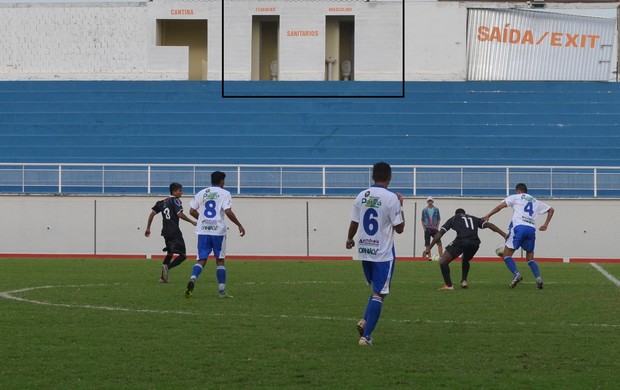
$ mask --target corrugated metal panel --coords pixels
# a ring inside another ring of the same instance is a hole
[[[573,80],[606,81],[610,80],[616,25],[615,19],[597,18],[527,10],[505,9],[469,9],[468,14],[468,39],[468,80]]]

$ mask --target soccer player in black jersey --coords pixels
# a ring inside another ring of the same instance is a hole
[[[163,261],[160,283],[168,283],[168,271],[173,268],[181,264],[186,258],[186,249],[184,239],[181,231],[179,227],[179,220],[180,218],[196,226],[196,222],[191,219],[184,214],[181,199],[183,192],[182,185],[178,183],[171,183],[169,188],[171,196],[165,199],[156,202],[148,218],[145,236],[149,237],[152,222],[156,214],[162,213],[162,229],[161,234],[164,238],[165,242],[165,248],[163,249],[167,254]],[[172,260],[174,254],[178,254],[176,258]]]
[[[453,290],[454,288],[451,280],[449,263],[462,254],[462,269],[461,288],[468,288],[467,278],[470,267],[470,262],[478,250],[481,242],[478,236],[478,228],[484,229],[488,228],[499,234],[505,239],[506,233],[495,225],[485,221],[480,218],[466,214],[462,208],[455,210],[455,215],[446,221],[435,236],[424,252],[422,256],[428,256],[431,249],[448,230],[453,229],[456,233],[456,238],[446,247],[444,252],[440,259],[440,267],[445,284],[440,290]]]

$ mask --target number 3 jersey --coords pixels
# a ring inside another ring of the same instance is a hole
[[[535,227],[535,220],[538,215],[546,213],[550,208],[550,206],[525,193],[521,193],[519,194],[514,194],[509,196],[502,201],[506,203],[506,205],[512,207],[514,211],[511,223],[511,226],[525,225],[528,226]]]
[[[232,208],[231,201],[231,195],[229,191],[217,186],[213,186],[204,189],[197,193],[190,203],[191,208],[197,210],[199,215],[196,227],[196,233],[202,235],[207,235],[222,236],[226,235],[225,210]]]
[[[381,262],[394,260],[395,256],[394,251],[394,227],[403,222],[400,202],[395,194],[383,187],[378,186],[374,186],[362,192],[355,198],[351,220],[359,224],[356,243],[358,252],[357,259],[366,261]]]

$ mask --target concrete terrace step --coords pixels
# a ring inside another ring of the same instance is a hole
[[[510,111],[510,113],[594,114],[615,112],[620,102],[559,102],[555,101],[533,102],[529,101],[513,102],[446,102],[442,103],[422,102],[413,104],[407,101],[381,101],[363,105],[349,100],[328,102],[316,100],[305,102],[289,102],[285,104],[276,104],[272,101],[251,101],[245,100],[230,104],[225,102],[185,101],[135,101],[131,100],[114,102],[103,100],[95,101],[81,100],[61,101],[57,100],[46,102],[8,100],[0,105],[0,113],[21,114],[66,114],[121,113],[125,114],[168,113],[175,115],[182,115],[192,113],[217,114],[232,113],[265,114],[317,113],[335,115],[345,115],[371,113],[379,115],[405,113],[448,114],[466,114],[474,112],[484,114]]]
[[[225,136],[246,137],[250,136],[285,137],[331,136],[335,137],[350,136],[404,136],[413,137],[424,141],[431,135],[435,137],[485,137],[504,136],[509,137],[516,133],[522,136],[561,137],[570,137],[580,140],[591,138],[614,138],[620,135],[616,124],[591,124],[579,125],[575,124],[519,125],[508,125],[490,124],[486,125],[468,124],[447,125],[443,123],[427,124],[410,123],[405,125],[391,124],[365,124],[353,126],[331,124],[317,125],[302,123],[293,125],[285,124],[272,124],[266,128],[258,124],[247,123],[243,124],[218,124],[218,131]],[[5,137],[16,136],[20,137],[57,136],[87,137],[95,135],[108,137],[129,136],[157,136],[192,137],[201,136],[210,131],[206,124],[186,124],[172,131],[169,124],[137,124],[115,123],[76,124],[54,124],[52,133],[49,124],[25,124],[18,126],[11,124],[0,124],[0,133]]]
[[[226,92],[247,92],[268,97],[242,98],[222,98],[222,82],[135,82],[52,81],[48,82],[0,82],[0,132],[3,142],[0,162],[69,162],[281,164],[370,164],[379,157],[396,164],[527,165],[620,165],[620,84],[610,83],[520,82],[407,82],[405,98],[268,98],[269,95],[313,93],[338,94],[369,94],[394,90],[398,83],[332,82],[225,82]]]
[[[360,164],[370,165],[377,160],[377,149],[376,145],[354,146],[339,146],[312,148],[281,145],[267,148],[262,146],[219,146],[213,151],[205,153],[203,149],[189,144],[181,149],[182,153],[177,155],[161,154],[161,146],[153,145],[147,147],[130,145],[115,146],[113,154],[106,146],[89,146],[77,148],[50,146],[18,147],[7,149],[3,162],[23,162],[23,154],[28,152],[31,156],[30,162],[52,162],[58,153],[62,153],[64,163],[124,163],[131,159],[132,163],[153,164],[153,155],[160,153],[159,163],[177,164],[181,163],[194,164]],[[616,160],[620,147],[610,148],[597,148],[585,147],[548,149],[545,145],[528,149],[528,159],[524,160],[522,147],[493,148],[468,146],[460,147],[451,143],[435,148],[432,154],[426,153],[423,145],[412,147],[408,145],[390,146],[390,163],[406,165],[413,164],[447,165],[584,165],[617,166]]]
[[[382,124],[405,125],[413,123],[423,124],[466,125],[470,124],[483,125],[495,124],[514,125],[538,125],[571,124],[576,125],[601,124],[620,125],[620,112],[590,115],[577,112],[556,114],[552,113],[524,113],[503,112],[491,113],[469,112],[452,115],[445,113],[419,113],[413,112],[385,113],[356,113],[337,115],[328,115],[316,113],[291,113],[287,112],[254,114],[242,112],[236,113],[227,112],[214,114],[203,113],[82,113],[0,113],[0,123],[11,124],[18,126],[26,124],[45,124],[49,125],[74,124],[168,124],[172,126],[182,126],[188,124],[218,125],[251,123],[267,126],[274,123],[287,124],[292,126],[302,123],[314,125],[326,125],[330,124],[354,126],[368,124]]]

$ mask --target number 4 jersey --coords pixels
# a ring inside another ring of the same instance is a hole
[[[514,211],[511,223],[512,226],[523,225],[535,227],[535,220],[538,215],[546,213],[550,208],[550,206],[525,193],[520,193],[518,194],[514,194],[509,196],[503,200],[507,206],[512,207]]]
[[[226,236],[225,211],[231,208],[231,196],[230,192],[220,187],[214,186],[203,189],[197,193],[190,203],[190,207],[198,211],[199,215],[196,227],[196,233],[203,235]]]
[[[360,192],[354,203],[351,220],[359,224],[357,235],[357,243],[358,255],[357,259],[366,261],[381,262],[394,260],[395,256],[394,251],[394,227],[403,222],[400,202],[395,194],[383,187],[378,186],[374,186],[364,191]]]

